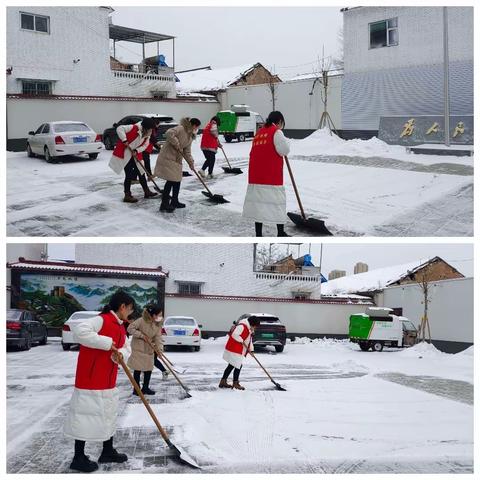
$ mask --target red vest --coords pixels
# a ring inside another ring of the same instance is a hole
[[[117,142],[115,147],[113,151],[113,156],[123,158],[126,147],[126,145],[119,139]],[[126,133],[126,138],[129,145],[132,142],[137,138],[139,131],[139,127],[135,124],[131,130]],[[138,160],[142,159],[142,155],[139,151],[137,155]],[[147,140],[149,143],[149,139],[145,139],[141,144],[142,146]]]
[[[155,128],[153,128],[152,134],[149,140],[149,144],[148,145],[144,151],[150,153],[152,153],[154,148],[155,143],[157,143],[157,129]]]
[[[277,153],[274,144],[273,138],[279,127],[273,125],[259,129],[253,140],[250,155],[248,178],[249,184],[274,185],[283,185],[283,157]]]
[[[242,355],[243,351],[243,347],[244,348],[243,344],[234,339],[231,335],[233,331],[237,326],[236,326],[231,329],[228,335],[229,337],[225,347],[226,350],[235,353]],[[243,328],[241,335],[243,342],[250,336],[250,331],[248,327],[244,324],[240,324]],[[251,337],[250,340],[251,343]]]
[[[77,364],[75,383],[75,387],[80,389],[97,390],[111,389],[115,388],[118,370],[118,365],[111,360],[112,352],[88,347],[81,344]],[[126,339],[125,330],[122,324],[119,324],[117,319],[112,313],[100,314],[103,319],[103,324],[98,334],[112,338],[115,343],[117,348],[123,348]]]
[[[218,138],[216,137],[211,133],[212,121],[210,121],[205,127],[203,130],[202,134],[201,145],[201,149],[217,149],[218,147],[219,141],[218,143]]]

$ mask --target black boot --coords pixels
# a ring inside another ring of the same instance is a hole
[[[143,385],[142,392],[143,393],[147,395],[155,395],[155,391],[154,391],[149,388],[149,384],[151,376],[152,371],[148,371],[144,372],[144,381]]]
[[[172,186],[172,197],[171,206],[175,208],[185,208],[186,205],[178,201],[179,192],[180,188],[180,182],[174,182]]]
[[[98,460],[99,463],[122,463],[127,461],[128,459],[127,455],[117,452],[113,447],[113,436],[108,440],[103,442],[103,449],[101,454]]]
[[[169,195],[164,193],[162,196],[162,201],[160,207],[160,211],[162,211],[170,213],[174,212],[175,208],[175,207],[171,205]]]
[[[141,371],[135,370],[133,375],[134,379],[140,389],[140,381]],[[138,394],[134,387],[132,394],[138,396]]]
[[[277,224],[277,236],[280,237],[290,237],[290,235],[286,233],[284,229],[284,225],[282,224]]]
[[[90,473],[97,470],[99,467],[96,462],[90,460],[88,456],[84,455],[80,456],[75,455],[70,465],[70,469],[76,470],[81,472]]]
[[[90,461],[88,456],[84,454],[85,441],[75,440],[75,454],[73,459],[70,465],[70,469],[72,469],[86,473],[90,473],[98,469],[98,465],[95,461]]]

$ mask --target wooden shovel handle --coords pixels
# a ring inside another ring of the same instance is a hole
[[[232,168],[230,163],[224,151],[223,147],[220,147],[220,148],[222,151],[226,161],[230,169],[231,168]]]
[[[123,358],[119,358],[119,363],[125,372],[132,385],[136,392],[138,394],[151,417],[158,429],[162,437],[169,446],[171,446],[171,442],[166,432],[161,425],[152,409],[151,408],[143,393],[125,363]]]
[[[247,347],[247,351],[255,360],[265,373],[272,382],[275,383],[273,379],[268,372],[263,366],[254,354]],[[245,346],[246,346],[244,342],[243,344]]]
[[[196,168],[192,168],[192,170],[203,185],[204,187],[211,196],[213,196],[212,192],[210,190],[204,181],[195,169]]]
[[[284,156],[285,160],[288,170],[290,178],[292,182],[299,207],[301,211],[302,216],[306,221],[306,216],[300,198],[299,194],[290,164],[287,156]]]
[[[185,391],[188,393],[188,390],[176,374],[171,366],[170,366],[168,361],[165,362],[165,363],[167,367],[172,374]],[[148,337],[144,335],[144,339],[161,359],[165,358],[163,355],[151,341]]]

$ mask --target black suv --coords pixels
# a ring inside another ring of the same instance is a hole
[[[44,322],[39,319],[33,312],[19,309],[9,309],[7,312],[6,319],[7,347],[16,347],[25,350],[29,350],[34,342],[44,346],[47,342],[47,327]]]
[[[287,336],[286,331],[286,327],[280,322],[279,318],[273,315],[265,313],[248,313],[243,315],[233,324],[236,324],[243,319],[259,318],[260,324],[256,329],[253,338],[253,343],[254,347],[260,347],[273,346],[278,353],[283,352],[286,342]]]
[[[159,141],[161,144],[165,143],[165,134],[168,129],[178,126],[172,117],[158,114],[155,114],[146,114],[130,115],[123,118],[118,122],[113,124],[113,126],[104,130],[102,139],[106,150],[113,150],[118,140],[116,129],[119,125],[131,125],[140,122],[145,118],[152,118],[159,119],[160,123],[157,132],[156,138],[152,138],[152,143],[155,144]],[[154,149],[154,152],[158,153],[158,150]]]

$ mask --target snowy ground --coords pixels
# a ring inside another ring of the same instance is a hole
[[[200,352],[167,352],[179,369],[188,368],[182,378],[191,389],[192,398],[186,399],[173,379],[162,381],[158,371],[154,372],[152,386],[158,392],[151,400],[152,407],[174,443],[188,452],[207,473],[473,473],[473,348],[455,355],[441,353],[429,345],[419,345],[409,350],[387,349],[380,353],[363,352],[347,341],[322,340],[290,342],[282,354],[263,352],[257,356],[287,392],[277,391],[250,357],[242,370],[241,381],[247,389],[243,392],[218,390],[217,385],[225,364],[221,358],[225,339],[204,341]],[[7,358],[7,473],[67,473],[72,454],[73,442],[63,437],[61,430],[70,397],[78,352],[63,352],[58,339],[49,339],[49,343],[26,352],[8,352]],[[147,473],[190,472],[189,468],[172,460],[144,407],[136,397],[132,397],[128,379],[121,372],[118,385],[121,395],[120,416],[115,442],[118,449],[128,454],[130,460],[126,464],[102,466],[99,473],[109,471]],[[102,445],[87,444],[87,454],[97,459]]]
[[[307,215],[324,219],[327,226],[335,235],[357,236],[362,235],[388,236],[473,236],[473,157],[432,156],[407,154],[404,147],[388,145],[377,139],[344,141],[323,131],[318,131],[304,140],[292,140],[290,159]],[[159,213],[159,200],[144,200],[139,186],[134,186],[134,191],[142,200],[133,206],[122,203],[123,177],[115,175],[107,166],[111,153],[103,150],[98,159],[92,161],[77,157],[66,158],[60,164],[48,164],[41,158],[28,158],[25,153],[8,153],[7,208],[7,234],[11,236],[253,236],[253,225],[242,218],[241,213],[247,184],[248,156],[252,143],[248,142],[225,144],[225,150],[233,165],[243,169],[244,174],[236,176],[224,174],[220,167],[225,164],[221,151],[217,156],[216,178],[208,182],[213,192],[223,194],[231,203],[223,205],[213,205],[200,193],[203,188],[195,177],[184,178],[180,196],[188,207],[173,214]],[[298,211],[295,196],[285,168],[288,211]],[[197,139],[192,148],[197,167],[201,166],[204,159]],[[293,235],[313,235],[299,229],[289,222],[286,231]],[[274,227],[268,227],[264,234],[277,235]]]

